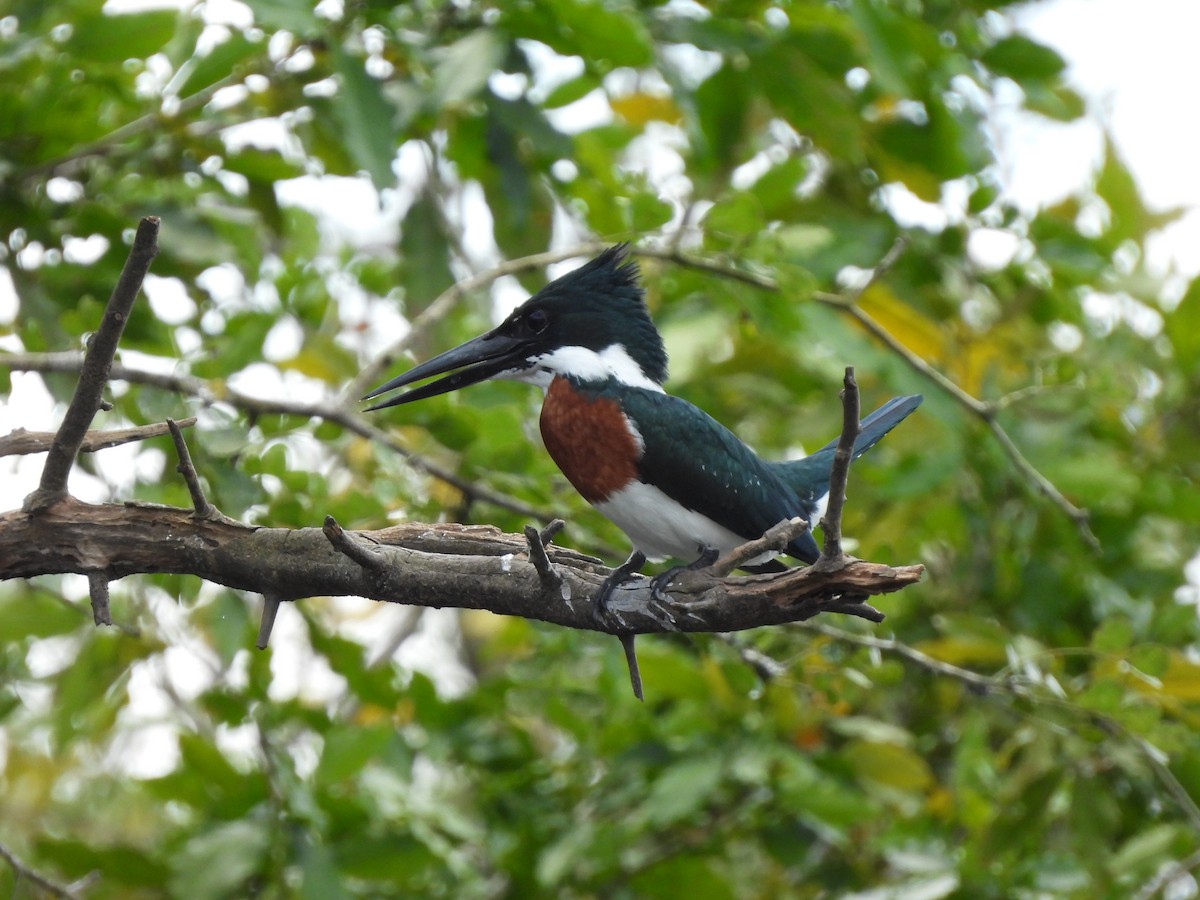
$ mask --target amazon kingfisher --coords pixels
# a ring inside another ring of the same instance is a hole
[[[490,331],[409,370],[367,394],[366,400],[436,375],[446,376],[369,407],[376,410],[430,397],[493,378],[523,381],[545,388],[539,431],[552,458],[579,494],[629,536],[636,550],[618,577],[625,579],[647,559],[698,559],[688,567],[707,564],[786,519],[802,516],[811,527],[789,543],[785,553],[808,564],[817,561],[820,552],[811,532],[825,511],[836,440],[803,459],[783,462],[765,461],[730,431],[691,403],[664,392],[668,361],[663,342],[648,312],[636,265],[624,244],[612,247],[579,268],[547,284]],[[853,449],[857,459],[921,404],[921,395],[896,397],[864,419]],[[747,562],[745,568],[758,571],[783,569],[770,553]],[[639,697],[631,634],[624,642]],[[610,578],[597,601],[600,611],[617,582]],[[675,568],[654,579],[655,591],[667,585]]]

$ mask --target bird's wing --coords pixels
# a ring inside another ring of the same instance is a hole
[[[638,467],[641,479],[663,491],[671,499],[748,539],[755,539],[782,520],[812,514],[783,480],[734,434],[703,411],[682,399],[660,392],[622,387],[614,397],[639,431],[646,450]],[[811,535],[806,532],[789,545],[788,553],[809,563],[815,560],[819,552]]]

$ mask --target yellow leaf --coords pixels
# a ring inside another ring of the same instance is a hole
[[[682,117],[671,97],[637,92],[622,97],[610,99],[610,104],[615,114],[631,125],[641,126],[651,121],[661,121],[674,124],[681,121]]]
[[[1186,659],[1182,654],[1172,653],[1165,672],[1161,678],[1161,692],[1175,699],[1187,701],[1200,701],[1200,666]]]

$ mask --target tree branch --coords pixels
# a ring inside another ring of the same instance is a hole
[[[145,440],[169,434],[169,426],[165,422],[121,429],[87,431],[80,447],[80,452],[93,452],[127,443]],[[0,437],[0,456],[33,454],[48,451],[55,437],[54,432],[34,432],[18,427],[8,434]],[[187,417],[175,423],[181,428],[192,427],[196,421],[196,417]]]
[[[525,517],[545,521],[552,515],[503,493],[460,477],[451,471],[415,453],[372,424],[360,413],[342,406],[331,400],[308,402],[286,399],[260,398],[186,374],[152,372],[115,363],[111,368],[110,379],[149,386],[195,398],[205,405],[224,403],[251,416],[278,415],[322,419],[391,449],[415,468],[459,490],[469,501],[482,501]],[[49,353],[0,353],[0,363],[13,371],[73,373],[79,371],[83,357],[77,352],[64,351]]]
[[[841,545],[841,523],[850,466],[855,442],[860,432],[860,410],[859,395],[853,367],[846,367],[844,377],[844,386],[841,395],[843,410],[843,423],[831,469],[828,505],[821,524],[824,536],[824,544],[818,566],[839,566],[845,557]]]
[[[100,327],[88,343],[76,390],[63,421],[50,447],[39,486],[24,502],[28,510],[37,510],[65,496],[67,479],[101,399],[117,347],[132,307],[151,263],[158,252],[157,238],[160,224],[158,217],[149,216],[141,220],[121,275],[108,303]]]
[[[196,516],[209,516],[213,511],[213,507],[208,501],[204,493],[179,424],[172,419],[168,419],[167,423],[177,454],[179,461],[176,471],[183,477],[193,502],[193,506]]]
[[[504,534],[492,527],[417,523],[344,535],[363,557],[363,565],[336,549],[320,529],[257,528],[220,517],[199,518],[190,510],[133,503],[91,505],[67,496],[33,514],[22,509],[0,514],[0,580],[48,574],[103,572],[109,580],[140,573],[191,574],[217,583],[285,601],[314,596],[352,595],[418,606],[484,609],[586,630],[606,631],[593,614],[591,599],[610,572],[593,558],[551,545],[546,552],[563,579],[561,589],[551,591],[527,556],[525,536]],[[854,560],[835,573],[800,567],[776,575],[721,578],[703,570],[680,573],[663,600],[654,600],[648,578],[616,588],[609,604],[627,632],[638,634],[673,631],[726,632],[807,619],[829,610],[879,620],[880,613],[852,599],[892,592],[919,581],[923,566],[892,567]]]
[[[0,858],[4,859],[14,871],[17,881],[23,879],[29,882],[49,896],[61,900],[76,900],[78,895],[69,888],[58,884],[37,872],[23,862],[5,845],[0,842]]]

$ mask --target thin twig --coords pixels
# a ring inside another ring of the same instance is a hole
[[[800,516],[792,519],[782,521],[771,528],[760,538],[746,542],[730,551],[711,565],[708,570],[717,577],[725,577],[748,561],[771,551],[781,552],[797,537],[809,529],[809,523]]]
[[[70,154],[28,167],[22,171],[21,178],[25,180],[45,180],[49,176],[71,167],[88,157],[104,155],[116,147],[127,145],[133,137],[153,129],[160,129],[166,121],[177,120],[183,115],[207,104],[218,91],[232,84],[244,75],[231,74],[185,98],[180,99],[172,114],[168,115],[160,110],[143,115],[120,126],[97,140],[74,149]]]
[[[544,590],[556,593],[561,591],[563,583],[563,576],[552,564],[546,552],[545,545],[538,530],[533,525],[526,525],[523,530],[529,549],[529,559],[536,569]]]
[[[804,622],[801,627],[844,642],[897,655],[934,674],[955,679],[979,695],[988,695],[999,691],[1037,703],[1047,703],[1047,698],[1040,696],[1029,686],[1009,675],[987,676],[937,659],[895,639],[853,633],[824,623]],[[1123,736],[1133,744],[1145,759],[1156,778],[1172,797],[1195,831],[1200,832],[1200,807],[1164,761],[1160,751],[1139,735],[1132,733],[1121,723],[1109,717],[1090,712],[1091,720],[1112,736]]]
[[[108,380],[115,353],[133,304],[152,261],[158,252],[157,239],[160,223],[157,217],[149,216],[141,220],[123,270],[108,303],[100,326],[88,344],[76,389],[63,421],[49,450],[39,486],[25,501],[26,510],[38,510],[65,496],[68,476],[93,418]]]
[[[308,402],[284,399],[259,398],[225,387],[219,389],[194,376],[175,373],[165,375],[114,363],[109,379],[151,386],[198,399],[205,405],[224,403],[252,417],[275,415],[324,420],[385,446],[402,457],[415,468],[457,489],[470,501],[482,501],[525,517],[540,520],[551,519],[550,514],[507,495],[461,477],[449,470],[413,452],[383,430],[371,424],[362,414],[330,401]],[[47,353],[0,353],[0,365],[15,371],[57,372],[79,372],[83,357],[74,351]]]
[[[935,674],[951,677],[965,684],[980,693],[989,693],[1000,684],[995,679],[937,659],[892,638],[882,638],[872,635],[859,634],[817,622],[804,622],[801,627],[837,640],[898,655]]]
[[[549,522],[539,533],[539,539],[541,544],[544,548],[550,545],[555,537],[564,529],[566,522],[561,518],[555,518]]]
[[[745,664],[752,668],[763,682],[771,681],[786,674],[789,666],[745,644],[733,633],[720,633],[715,636],[734,650]]]
[[[363,568],[369,571],[379,571],[385,567],[384,560],[350,535],[331,515],[327,515],[324,521],[323,532],[333,547]]]
[[[859,395],[853,367],[845,367],[844,385],[841,395],[843,410],[843,425],[833,460],[830,477],[828,505],[821,524],[824,536],[824,544],[821,556],[816,565],[840,565],[844,557],[841,542],[842,513],[846,497],[846,486],[855,443],[860,431],[860,410]]]
[[[195,512],[200,516],[206,516],[212,513],[213,508],[206,498],[196,470],[192,462],[186,442],[178,423],[171,419],[167,419],[167,425],[170,431],[179,461],[176,471],[183,476],[189,490]]]
[[[401,619],[387,640],[376,652],[375,656],[366,663],[367,668],[372,669],[384,664],[393,658],[405,641],[415,633],[423,617],[425,610],[420,607],[405,607]]]
[[[141,441],[167,434],[169,429],[165,422],[121,429],[87,431],[80,447],[80,452],[94,452],[127,443]],[[0,438],[0,457],[11,455],[25,455],[48,451],[55,437],[55,433],[29,431],[23,428],[18,428]],[[188,417],[177,422],[180,428],[190,427],[196,423],[196,417]]]
[[[38,872],[23,862],[4,844],[0,842],[0,855],[12,868],[17,876],[16,880],[25,879],[40,889],[58,900],[77,900],[77,894],[68,888],[56,883]]]
[[[104,625],[109,626],[113,625],[109,604],[110,600],[109,581],[107,576],[101,572],[92,572],[88,574],[89,593],[93,614],[94,622],[96,626]]]
[[[1196,850],[1190,855],[1182,860],[1173,863],[1162,868],[1133,895],[1132,900],[1150,900],[1172,882],[1186,875],[1200,866],[1200,850]]]

